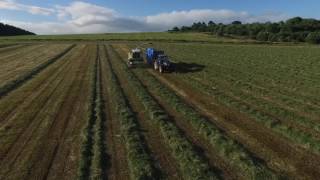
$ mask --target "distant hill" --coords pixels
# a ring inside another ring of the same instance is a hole
[[[16,27],[6,24],[0,23],[0,36],[9,36],[26,35],[35,35],[35,33],[30,32],[20,28]]]

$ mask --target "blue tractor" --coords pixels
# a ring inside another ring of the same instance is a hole
[[[160,51],[156,50],[153,48],[147,48],[146,51],[146,56],[147,64],[148,64],[154,67],[154,69],[160,72],[161,73],[166,72],[170,72],[174,71],[174,66],[170,61],[169,57],[166,55],[165,55],[164,51]]]

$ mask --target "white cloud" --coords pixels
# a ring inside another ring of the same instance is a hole
[[[77,1],[72,3],[68,6],[56,6],[58,14],[56,15],[60,18],[66,18],[70,17],[72,21],[78,22],[80,24],[86,24],[87,21],[93,20],[93,21],[97,19],[100,20],[107,21],[113,18],[117,13],[115,10],[100,6],[84,2]],[[91,24],[93,23],[88,23]]]
[[[46,8],[35,6],[27,5],[19,3],[13,0],[1,0],[0,3],[0,9],[13,10],[24,11],[32,14],[43,15],[49,15],[53,13],[54,13],[54,9]]]
[[[156,15],[148,16],[146,18],[146,24],[151,25],[158,28],[164,30],[176,26],[190,25],[194,22],[202,21],[205,22],[213,21],[217,23],[230,23],[233,21],[238,20],[246,23],[259,22],[265,22],[269,21],[274,22],[284,20],[289,17],[284,14],[271,12],[260,15],[252,15],[247,12],[243,11],[235,11],[223,9],[219,10],[207,9],[196,9],[188,11],[175,11],[168,13],[161,13]]]
[[[218,23],[229,23],[235,20],[239,20],[243,22],[255,22],[278,21],[287,19],[288,18],[285,14],[271,12],[259,15],[252,15],[247,12],[241,12],[223,9],[218,10],[210,9],[197,9],[186,11],[179,11],[167,12],[141,17],[129,17],[123,16],[115,10],[107,7],[99,6],[94,4],[78,1],[73,2],[66,6],[55,6],[54,9],[48,9],[34,6],[30,6],[19,4],[12,0],[0,1],[0,8],[16,10],[21,10],[24,6],[26,11],[35,14],[49,15],[50,14],[55,15],[58,19],[54,22],[42,22],[34,23],[28,22],[6,21],[10,24],[16,25],[38,34],[54,34],[77,33],[92,33],[115,32],[128,32],[151,31],[164,31],[176,26],[190,25],[194,22],[201,21],[207,22],[211,20]]]

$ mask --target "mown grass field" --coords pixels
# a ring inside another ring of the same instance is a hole
[[[174,42],[178,41],[179,42],[201,42],[220,43],[224,42],[225,43],[239,43],[256,42],[252,40],[240,39],[235,39],[224,37],[218,37],[210,34],[200,33],[179,33],[157,32],[149,32],[147,33],[117,33],[95,34],[89,34],[67,35],[49,35],[29,36],[31,35],[25,36],[16,36],[0,37],[1,42],[7,44],[19,42],[27,42],[34,41],[32,42],[51,41],[94,41],[155,41]]]
[[[7,38],[12,44],[3,44],[0,48],[0,179],[250,179],[317,179],[320,175],[320,118],[319,47],[300,45],[268,45],[229,43],[233,41],[210,37],[204,34],[135,33],[126,34],[56,36],[42,36]],[[137,46],[143,47],[150,46],[165,50],[175,64],[176,72],[161,74],[146,66],[130,69],[126,65],[127,53],[130,49]],[[47,42],[33,41],[41,39]]]

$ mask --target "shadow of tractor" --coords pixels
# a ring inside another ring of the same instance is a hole
[[[175,70],[176,73],[193,73],[202,71],[205,67],[205,66],[200,64],[194,63],[189,63],[179,62],[177,63],[173,63]]]

